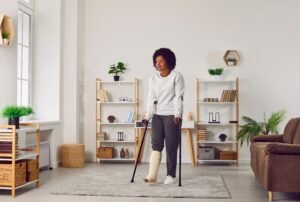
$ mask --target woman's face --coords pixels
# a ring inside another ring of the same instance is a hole
[[[159,56],[156,57],[155,62],[155,66],[158,71],[163,71],[168,70],[167,62],[166,61],[163,57],[159,55]]]

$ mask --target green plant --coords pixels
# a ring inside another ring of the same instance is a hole
[[[118,62],[116,66],[116,64],[111,65],[110,68],[109,72],[107,73],[111,74],[115,74],[115,76],[118,76],[119,73],[124,73],[124,72],[126,69],[125,64],[122,62]]]
[[[2,33],[2,38],[4,39],[8,39],[9,35],[9,33],[5,32]]]
[[[244,125],[240,125],[240,129],[237,135],[237,139],[240,140],[240,143],[242,147],[244,141],[246,141],[248,146],[251,139],[252,138],[259,135],[267,135],[271,132],[273,134],[278,134],[278,126],[283,119],[285,114],[285,110],[282,110],[277,112],[273,112],[269,118],[267,120],[265,114],[264,117],[264,121],[262,122],[258,122],[251,118],[246,116],[241,117],[245,123]]]
[[[216,69],[211,68],[209,69],[208,70],[209,74],[212,75],[222,75],[224,69],[222,68],[214,68]]]
[[[32,114],[34,114],[34,112],[32,108],[31,107],[27,107],[14,105],[10,105],[8,106],[7,106],[3,109],[1,113],[2,117],[7,118],[12,118],[26,116]]]
[[[230,62],[236,62],[236,59],[234,58],[228,58],[227,61]]]

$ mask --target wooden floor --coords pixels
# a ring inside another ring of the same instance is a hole
[[[51,195],[50,192],[55,189],[55,187],[59,186],[66,180],[91,171],[98,170],[100,172],[103,170],[114,172],[121,172],[128,173],[129,181],[131,177],[133,169],[133,164],[109,164],[89,163],[82,169],[72,169],[60,168],[52,170],[45,170],[41,172],[41,184],[40,188],[36,189],[32,186],[27,187],[17,190],[16,197],[13,201],[9,191],[0,190],[0,202],[28,202],[93,202],[91,201],[100,202],[119,202],[117,201],[127,202],[131,201],[138,202],[142,201],[149,202],[166,202],[189,201],[202,202],[207,201],[212,202],[221,201],[228,202],[226,201],[235,202],[268,202],[268,193],[262,189],[262,188],[255,179],[249,165],[239,165],[238,167],[233,165],[226,166],[222,165],[202,165],[194,168],[189,164],[184,164],[182,167],[182,182],[184,185],[184,174],[187,173],[199,174],[212,173],[217,173],[222,175],[231,195],[232,199],[185,199],[163,198],[135,198],[127,197],[123,198],[119,197],[80,196]],[[274,193],[274,201],[300,201],[300,193]],[[146,176],[148,168],[148,164],[141,164],[138,168],[138,172],[144,172]],[[165,165],[161,164],[160,172],[165,172]]]

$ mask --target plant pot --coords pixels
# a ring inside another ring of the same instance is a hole
[[[20,120],[19,122],[19,117],[15,117],[13,118],[9,118],[8,120],[8,124],[11,125],[15,125],[17,130],[18,128],[19,130],[19,124]]]
[[[3,44],[5,45],[9,45],[9,39],[3,39]]]
[[[236,62],[234,61],[228,61],[227,64],[229,66],[235,66],[236,64]]]
[[[222,79],[222,75],[211,75],[210,78],[211,81],[221,81]]]
[[[114,81],[119,81],[120,77],[121,76],[114,76]]]

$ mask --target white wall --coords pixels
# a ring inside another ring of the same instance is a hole
[[[300,6],[300,1],[295,0],[279,1],[281,0],[248,1],[233,0],[229,1],[209,0],[164,0],[143,1],[135,0],[120,1],[114,0],[86,0],[85,5],[84,37],[79,40],[84,40],[84,90],[84,106],[85,142],[88,154],[88,159],[94,159],[95,123],[95,78],[99,77],[104,80],[111,80],[111,75],[107,74],[108,66],[120,60],[128,64],[129,69],[122,77],[128,81],[135,77],[141,80],[141,109],[145,109],[145,99],[147,91],[147,79],[154,71],[152,64],[152,55],[155,49],[162,47],[169,47],[177,54],[177,70],[182,72],[186,82],[185,105],[185,112],[194,111],[195,105],[194,85],[196,77],[208,78],[207,68],[225,65],[221,58],[227,49],[235,49],[240,52],[242,60],[238,67],[226,68],[229,77],[239,76],[241,80],[240,114],[251,116],[257,119],[262,119],[264,112],[268,113],[282,109],[287,109],[287,117],[282,125],[284,125],[290,117],[299,116],[299,107],[300,95],[296,89],[299,84],[298,77],[300,73],[298,57],[300,50],[300,14],[297,10]],[[249,157],[248,147],[243,147],[240,158],[247,161]],[[189,157],[186,149],[183,158],[183,162],[189,162]],[[144,161],[148,159],[145,153]]]
[[[17,100],[17,89],[16,85],[17,73],[17,34],[15,36],[12,46],[8,47],[0,46],[0,84],[0,111],[7,105],[16,104]],[[17,33],[17,9],[18,7],[17,0],[9,0],[11,1],[4,0],[0,0],[0,13],[4,13],[6,15],[11,17],[13,21],[15,32]],[[0,119],[0,123],[7,123],[7,120],[1,117]]]
[[[62,50],[62,73],[63,83],[62,88],[64,93],[62,94],[63,104],[63,109],[64,135],[64,143],[77,143],[79,139],[79,135],[78,131],[79,127],[78,120],[79,115],[78,104],[78,68],[78,58],[79,58],[77,54],[78,50],[78,32],[77,28],[78,20],[78,1],[70,0],[63,1],[62,28],[62,42],[63,46]]]
[[[33,45],[33,106],[36,112],[35,117],[36,119],[45,120],[60,120],[60,68],[61,62],[60,58],[61,50],[61,4],[60,0],[54,0],[50,1],[46,0],[38,0],[34,2],[34,22]]]

